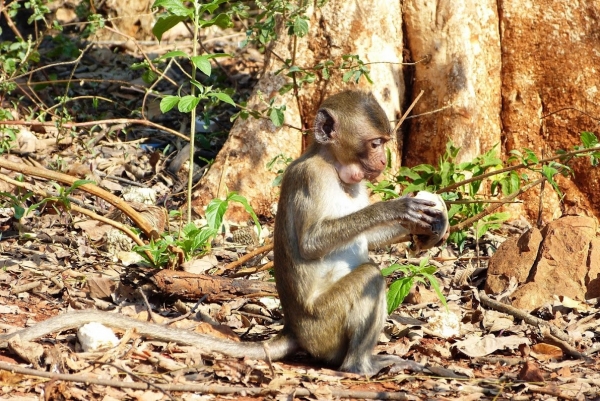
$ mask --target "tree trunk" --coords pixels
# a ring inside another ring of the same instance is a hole
[[[459,2],[434,2],[426,0],[409,0],[403,3],[408,45],[413,61],[427,60],[416,64],[412,93],[413,97],[423,90],[424,96],[414,109],[413,114],[431,113],[410,120],[405,148],[404,162],[410,166],[422,163],[437,164],[440,155],[444,153],[448,140],[461,147],[459,161],[471,160],[500,143],[501,134],[500,113],[501,65],[497,7],[496,2],[491,0],[482,1],[470,0]]]
[[[504,0],[500,4],[502,47],[502,120],[505,142],[505,152],[515,149],[530,148],[538,154],[552,155],[556,149],[568,149],[581,142],[579,138],[582,131],[597,131],[600,114],[600,76],[598,69],[600,58],[598,48],[600,41],[600,3],[596,1],[560,1],[542,0],[530,3],[526,8],[519,0]],[[591,168],[588,160],[582,159],[576,163],[574,180],[560,179],[560,184],[565,197],[562,209],[557,196],[547,184],[544,196],[543,220],[547,222],[561,216],[561,212],[573,205],[593,212],[600,217],[600,170]],[[527,212],[532,219],[536,219],[539,190],[525,197]]]

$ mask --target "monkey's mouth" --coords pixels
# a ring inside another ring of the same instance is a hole
[[[369,168],[363,165],[362,167],[364,176],[367,180],[371,181],[375,179],[381,174],[382,170],[375,169]]]

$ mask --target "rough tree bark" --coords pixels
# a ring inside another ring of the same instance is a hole
[[[501,127],[499,115],[501,102],[501,70],[500,43],[496,2],[492,0],[479,1],[473,0],[458,2],[435,2],[424,0],[409,0],[404,2],[404,16],[406,27],[408,48],[414,61],[426,59],[415,66],[412,96],[423,90],[425,95],[415,108],[414,114],[418,114],[439,111],[409,120],[408,135],[405,145],[405,163],[410,166],[424,162],[435,165],[449,140],[462,148],[458,156],[461,161],[470,160],[500,143]]]
[[[542,0],[526,3],[516,0],[506,0],[499,3],[502,44],[502,121],[504,132],[505,152],[515,149],[530,148],[539,154],[552,155],[556,149],[568,149],[580,142],[579,138],[582,131],[598,131],[600,119],[600,76],[598,69],[600,58],[598,47],[600,40],[600,2],[583,0],[564,1]],[[543,220],[547,222],[556,218],[569,207],[576,206],[584,210],[592,210],[600,217],[600,170],[591,168],[588,160],[582,159],[575,164],[575,178],[571,180],[561,179],[559,183],[565,196],[563,205],[547,185],[544,194]],[[536,192],[525,196],[526,210],[531,218],[536,218],[539,187]]]

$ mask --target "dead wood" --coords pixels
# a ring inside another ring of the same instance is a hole
[[[217,302],[226,301],[239,296],[249,297],[264,296],[277,296],[277,294],[274,283],[255,280],[240,280],[223,277],[168,270],[161,270],[150,276],[150,281],[155,285],[156,289],[164,294],[185,299],[196,300],[203,296],[207,296],[207,301],[212,302]]]

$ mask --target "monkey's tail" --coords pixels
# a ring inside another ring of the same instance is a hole
[[[272,340],[264,342],[235,342],[185,330],[137,320],[117,313],[110,313],[98,311],[75,311],[53,317],[28,328],[23,329],[13,333],[0,335],[0,348],[6,348],[6,341],[18,335],[22,341],[32,341],[54,332],[77,328],[93,321],[107,326],[123,330],[134,329],[141,335],[148,338],[198,347],[200,351],[211,352],[217,352],[234,357],[247,357],[252,359],[273,360],[279,360],[296,351],[299,347],[293,336],[281,333]]]

